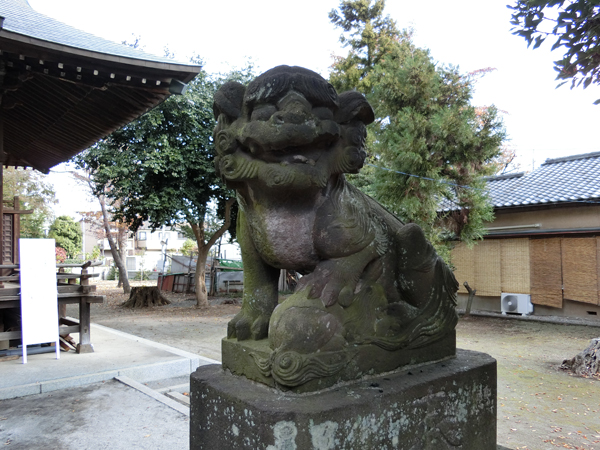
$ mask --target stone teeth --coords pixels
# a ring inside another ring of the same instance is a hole
[[[301,155],[294,155],[293,158],[294,161],[297,161],[305,163],[309,160],[307,158]]]
[[[316,161],[312,159],[308,159],[306,163],[312,166],[315,166],[316,162]]]

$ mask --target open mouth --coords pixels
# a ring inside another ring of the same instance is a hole
[[[331,142],[322,141],[311,145],[295,147],[289,147],[284,149],[270,150],[266,150],[254,143],[249,144],[247,151],[252,154],[254,158],[262,160],[268,163],[276,163],[284,165],[304,165],[315,166],[324,153],[329,152],[332,145]]]

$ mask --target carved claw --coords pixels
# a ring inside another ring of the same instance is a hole
[[[267,338],[268,334],[269,317],[264,314],[248,312],[242,309],[228,324],[227,338],[236,338],[240,341],[249,339],[256,340]]]
[[[340,274],[332,275],[332,271],[326,268],[317,268],[313,273],[302,278],[298,290],[310,285],[310,290],[308,294],[308,298],[319,298],[322,302],[324,306],[328,307],[338,303],[343,306],[348,306],[351,302],[354,295],[354,290],[357,283],[352,276],[343,279]]]

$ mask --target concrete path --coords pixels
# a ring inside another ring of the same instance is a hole
[[[22,359],[0,362],[0,399],[19,397],[81,386],[100,381],[110,380],[118,376],[126,376],[139,382],[146,382],[184,375],[188,375],[200,365],[218,363],[213,360],[92,323],[91,338],[94,348],[94,353],[84,354],[77,354],[72,351],[61,352],[60,359],[55,359],[55,352],[28,356],[28,364],[22,364]]]
[[[187,450],[189,446],[189,399],[184,395],[189,389],[189,374],[199,366],[220,362],[105,327],[93,324],[91,332],[95,353],[77,354],[73,352],[61,352],[60,359],[55,359],[55,353],[29,355],[27,364],[22,364],[21,359],[0,362],[0,446],[7,449],[38,450],[94,450],[99,449],[122,450],[137,449],[160,450]]]
[[[51,392],[0,401],[0,447],[9,450],[129,450],[189,450],[189,417],[143,393],[115,380],[111,380]]]

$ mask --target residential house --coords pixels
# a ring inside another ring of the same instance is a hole
[[[600,317],[600,152],[585,154],[548,160],[532,172],[499,176],[488,179],[488,186],[495,212],[495,220],[488,225],[488,235],[472,249],[461,243],[452,252],[452,262],[456,269],[455,275],[460,284],[459,304],[464,307],[467,297],[464,282],[477,291],[472,308],[477,310],[500,311],[502,293],[529,294],[536,315]]]

